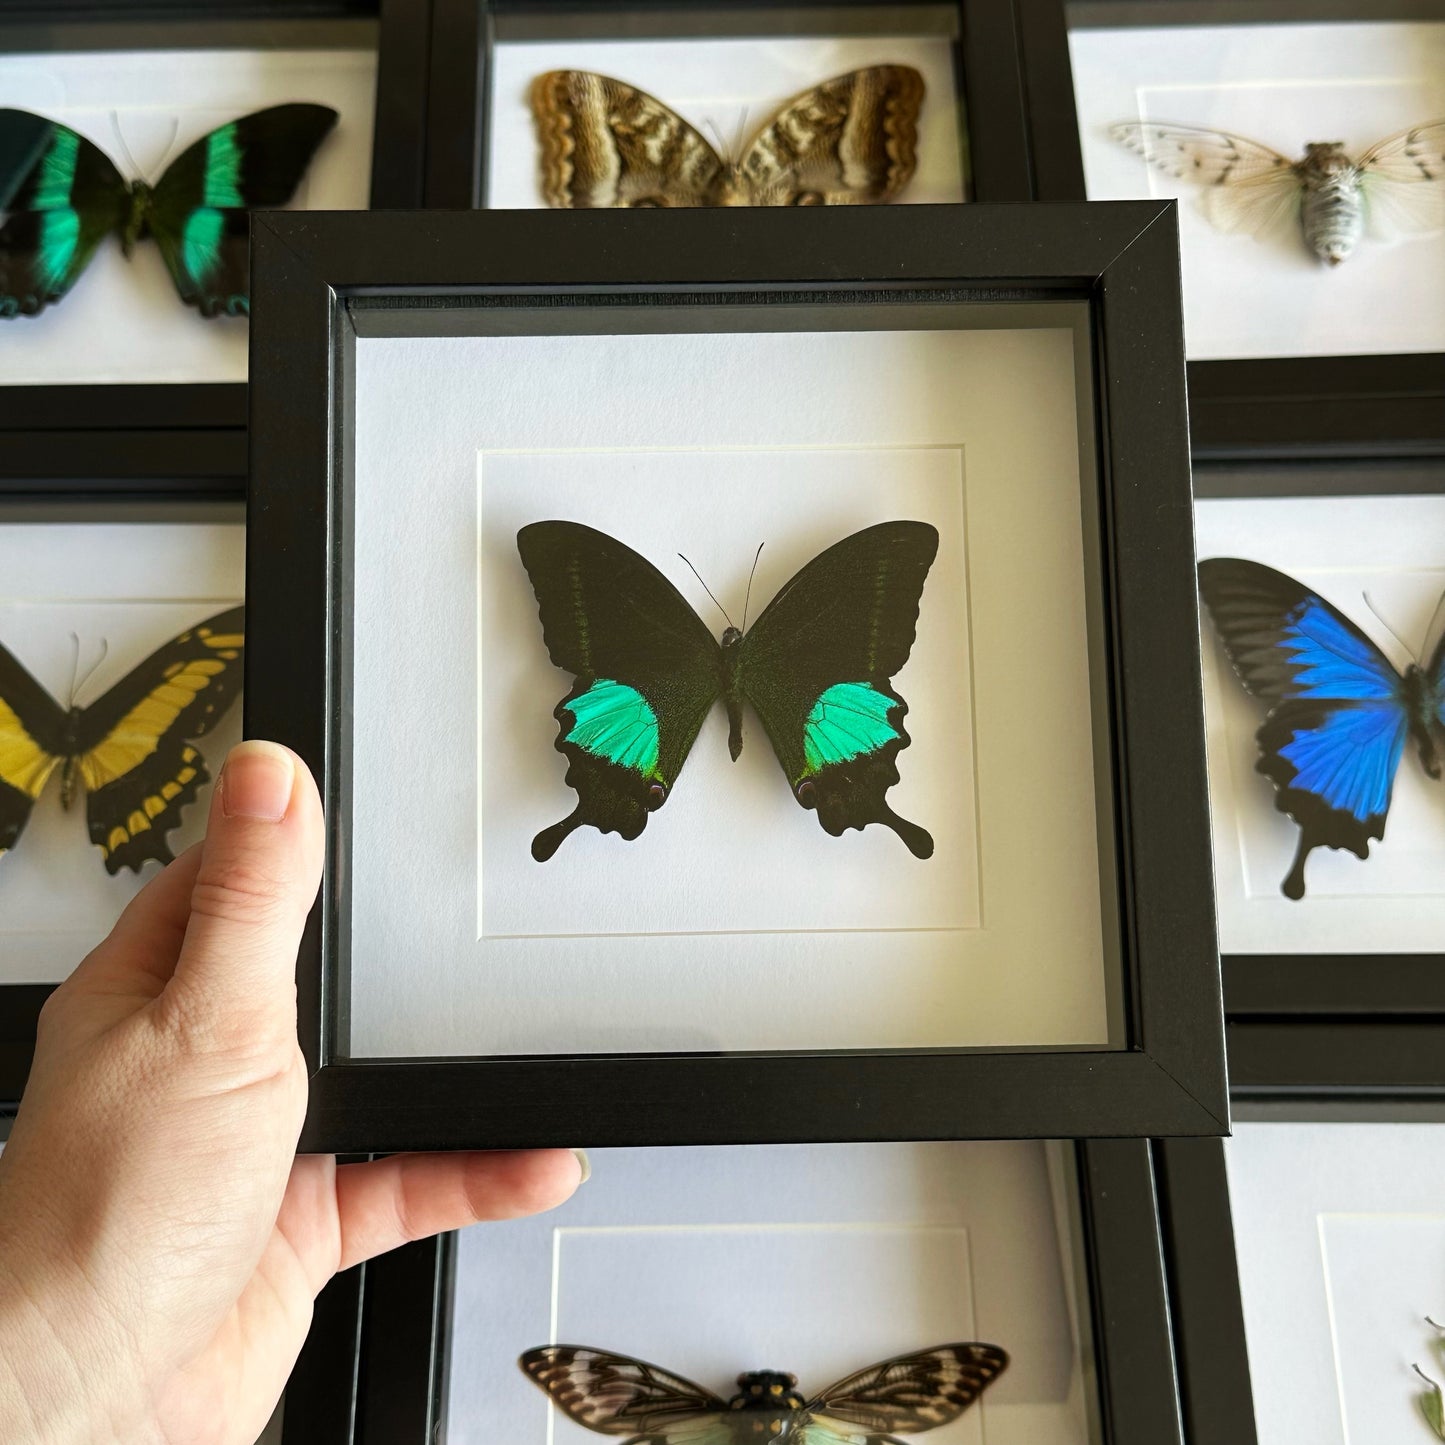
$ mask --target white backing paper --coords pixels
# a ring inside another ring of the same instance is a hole
[[[1266,239],[1219,231],[1204,215],[1200,187],[1162,171],[1108,136],[1109,125],[1135,119],[1222,128],[1297,158],[1309,141],[1342,141],[1354,158],[1385,137],[1445,115],[1445,23],[1354,23],[1095,29],[1072,29],[1070,46],[1087,190],[1090,199],[1178,198],[1187,350],[1191,359],[1437,351],[1445,344],[1445,238],[1440,233],[1386,243],[1367,235],[1351,258],[1333,269],[1316,260],[1296,226]]]
[[[952,41],[945,35],[880,35],[794,38],[522,41],[498,44],[494,52],[491,125],[488,140],[488,206],[496,208],[540,208],[546,206],[540,191],[538,141],[528,93],[535,77],[554,68],[592,70],[623,81],[656,97],[694,126],[724,157],[740,153],[780,108],[799,93],[833,77],[864,66],[886,63],[911,65],[924,76],[925,98],[920,115],[916,172],[899,198],[899,202],[958,202],[964,200],[964,165],[960,151]]]
[[[0,640],[62,706],[69,697],[79,637],[81,677],[94,665],[77,698],[85,707],[178,633],[241,600],[244,582],[244,527],[240,524],[11,524],[0,526]],[[14,849],[0,858],[0,984],[59,982],[107,932],[128,900],[159,870],[156,862],[145,863],[139,877],[127,869],[112,877],[87,832],[84,789],[62,811],[58,769],[35,805]],[[227,750],[241,736],[242,702],[238,697],[216,727],[196,744],[213,775]],[[211,789],[206,786],[185,812],[183,825],[168,836],[175,855],[203,837]]]
[[[805,1393],[895,1354],[957,1339],[999,1344],[1012,1355],[1008,1369],[960,1419],[931,1433],[940,1445],[1082,1445],[1089,1437],[1068,1248],[1055,1213],[1052,1181],[1068,1150],[1038,1142],[603,1150],[593,1153],[594,1176],[567,1205],[547,1216],[467,1230],[460,1238],[452,1319],[447,1445],[582,1445],[590,1433],[555,1412],[514,1363],[521,1350],[551,1342],[592,1345],[636,1355],[727,1396],[739,1371],[772,1368],[795,1372]]]
[[[227,49],[0,55],[0,93],[6,105],[28,110],[69,126],[99,146],[127,181],[141,177],[153,184],[192,142],[243,114],[286,102],[305,101],[331,106],[341,116],[306,170],[290,206],[299,209],[364,209],[369,195],[377,59],[371,51]],[[104,240],[68,294],[36,316],[0,321],[0,384],[27,384],[245,381],[249,324],[242,317],[205,318],[181,301],[155,241],[143,239],[127,262],[114,235]]]
[[[1383,840],[1372,842],[1365,861],[1346,850],[1315,849],[1305,868],[1306,897],[1294,902],[1279,892],[1298,845],[1298,825],[1275,808],[1275,788],[1254,766],[1259,755],[1255,734],[1267,711],[1238,683],[1206,614],[1203,624],[1206,720],[1221,950],[1226,953],[1414,952],[1439,950],[1445,916],[1445,787],[1426,776],[1409,742],[1399,764]],[[1270,565],[1317,591],[1365,631],[1399,670],[1421,657],[1445,590],[1445,498],[1431,496],[1202,500],[1195,505],[1198,556],[1238,556]]]
[[[351,1046],[355,1056],[1106,1042],[1070,333],[916,331],[359,341],[357,355]],[[581,829],[547,865],[530,859],[531,836],[572,810],[552,712],[571,680],[549,664],[514,540],[517,524],[562,514],[611,531],[663,569],[705,618],[716,613],[674,553],[684,551],[733,615],[741,614],[751,556],[764,540],[752,615],[796,568],[830,543],[875,522],[920,514],[940,527],[943,550],[924,591],[917,653],[903,673],[911,738],[890,803],[936,835],[936,856],[921,863],[881,826],[831,839],[797,803],[751,716],[740,762],[728,761],[721,708],[707,723],[668,801],[635,843]]]
[[[1445,1305],[1445,1127],[1437,1124],[1270,1124],[1239,1125],[1226,1151],[1259,1445],[1428,1445],[1432,1434],[1418,1410],[1424,1386],[1410,1368],[1415,1363],[1442,1381],[1442,1358],[1425,1315],[1441,1318]]]

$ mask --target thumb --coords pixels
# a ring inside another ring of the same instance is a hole
[[[227,1035],[269,1044],[278,1032],[295,1037],[294,972],[299,941],[321,877],[324,848],[322,812],[316,786],[303,762],[290,750],[273,743],[251,740],[237,745],[228,755],[212,798],[208,826],[190,898],[190,912],[173,979],[165,992],[194,1019],[198,1014]]]

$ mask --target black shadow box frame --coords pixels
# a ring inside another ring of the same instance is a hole
[[[1445,953],[1256,954],[1223,956],[1222,964],[1232,1099],[1252,1118],[1255,1106],[1281,1105],[1288,1109],[1313,1102],[1329,1109],[1348,1099],[1373,1107],[1445,1105]],[[1445,450],[1435,457],[1406,460],[1316,462],[1293,464],[1195,466],[1195,490],[1199,498],[1440,495],[1445,489]]]
[[[1172,1139],[1151,1141],[1167,1269],[1170,1312],[1184,1426],[1184,1439],[1191,1445],[1256,1445],[1257,1438],[1223,1141],[1216,1139]]]
[[[38,501],[6,495],[0,485],[0,523],[32,522],[77,525],[104,523],[156,524],[181,522],[240,523],[242,512],[236,502],[212,496],[202,501],[174,502],[159,498],[142,487],[126,497],[110,493],[106,500],[66,495]],[[0,1140],[7,1118],[13,1115],[23,1093],[33,1058],[40,1012],[56,985],[52,983],[0,983]],[[77,833],[76,846],[93,847],[81,831]],[[53,806],[53,786],[47,790]],[[153,867],[146,871],[151,877],[157,870]],[[205,807],[204,800],[191,807]]]
[[[319,778],[329,818],[327,878],[297,961],[301,1036],[312,1078],[303,1150],[642,1144],[1222,1134],[1228,1125],[1201,734],[1177,727],[1177,717],[1202,717],[1177,284],[1177,243],[1171,205],[1125,203],[1068,207],[950,207],[731,212],[724,232],[711,212],[266,213],[255,224],[253,349],[279,360],[252,381],[246,733],[289,743]],[[952,305],[1084,301],[1094,361],[1079,403],[1097,438],[1098,528],[1086,547],[1100,582],[1094,680],[1107,796],[1097,801],[1101,854],[1114,853],[1113,879],[1102,893],[1116,979],[1117,1047],[601,1055],[348,1060],[344,1040],[350,847],[348,490],[352,427],[350,385],[357,335],[466,334],[494,307],[534,299],[550,309],[679,296],[689,305],[797,299],[846,298],[851,309],[946,293]]]
[[[1135,1140],[1093,1140],[1075,1146],[1082,1236],[1080,1265],[1088,1285],[1099,1433],[1096,1445],[1232,1445],[1252,1445],[1252,1435],[1192,1434],[1182,1428],[1171,1328],[1171,1286],[1161,1230],[1160,1201],[1149,1143]],[[432,1445],[445,1440],[450,1321],[454,1266],[454,1235],[411,1244],[371,1262],[367,1268],[358,1375],[355,1445]],[[1210,1383],[1226,1379],[1218,1363],[1202,1360]],[[304,1409],[319,1416],[325,1406],[308,1397]],[[1218,1152],[1216,1141],[1199,1141]]]
[[[510,25],[527,25],[539,37],[554,38],[615,23],[620,35],[694,34],[701,38],[754,33],[749,23],[770,12],[768,33],[807,35],[807,30],[784,29],[790,14],[799,23],[812,11],[847,25],[847,11],[887,11],[890,0],[797,0],[781,4],[768,0],[542,0],[434,0],[426,206],[433,208],[470,209],[484,196],[492,55]],[[1032,199],[1018,42],[1012,0],[951,0],[958,17],[954,67],[965,112],[970,200],[1013,203]],[[925,7],[897,6],[900,12]]]
[[[1445,449],[1445,353],[1264,358],[1188,362],[1192,445],[1196,459],[1337,457],[1344,455],[1430,455]],[[1068,39],[1070,13],[1092,25],[1152,26],[1271,22],[1445,19],[1445,6],[1437,0],[1157,0],[1017,0],[1036,200],[1077,202],[1086,196]]]
[[[333,30],[343,36],[375,33],[378,61],[370,204],[381,209],[422,205],[430,0],[158,0],[7,0],[0,4],[0,50],[144,49],[202,44],[218,47],[313,43]],[[243,497],[247,470],[245,382],[0,386],[0,495]]]

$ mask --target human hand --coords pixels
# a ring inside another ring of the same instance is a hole
[[[56,991],[42,1013],[30,1083],[0,1164],[0,1440],[7,1445],[251,1445],[269,1417],[305,1336],[315,1295],[334,1272],[413,1239],[483,1220],[521,1216],[560,1204],[580,1182],[580,1162],[569,1150],[401,1156],[338,1168],[331,1157],[294,1155],[306,1105],[307,1077],[296,1035],[294,957],[323,866],[323,826],[316,786],[295,755],[272,744],[247,742],[231,752],[214,791],[206,840],[171,864],[132,901],[110,935]]]

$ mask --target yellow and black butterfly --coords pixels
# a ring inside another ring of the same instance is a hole
[[[521,1368],[572,1421],[601,1434],[626,1437],[625,1445],[734,1445],[762,1441],[796,1445],[903,1445],[892,1432],[914,1435],[950,1423],[968,1409],[1007,1366],[1007,1352],[989,1343],[955,1342],[896,1357],[855,1372],[811,1398],[798,1392],[796,1376],[775,1370],[739,1374],[737,1392],[727,1400],[682,1377],[629,1356],[587,1347],[552,1345],[527,1350],[518,1360]]]
[[[14,846],[50,776],[60,768],[61,807],[68,808],[80,785],[86,790],[89,835],[101,851],[108,874],[127,866],[138,873],[145,860],[171,861],[166,834],[181,824],[181,812],[210,778],[203,758],[189,742],[206,734],[233,702],[241,687],[244,646],[244,607],[235,607],[216,615],[170,640],[87,708],[62,707],[2,644],[0,648],[0,855]]]

